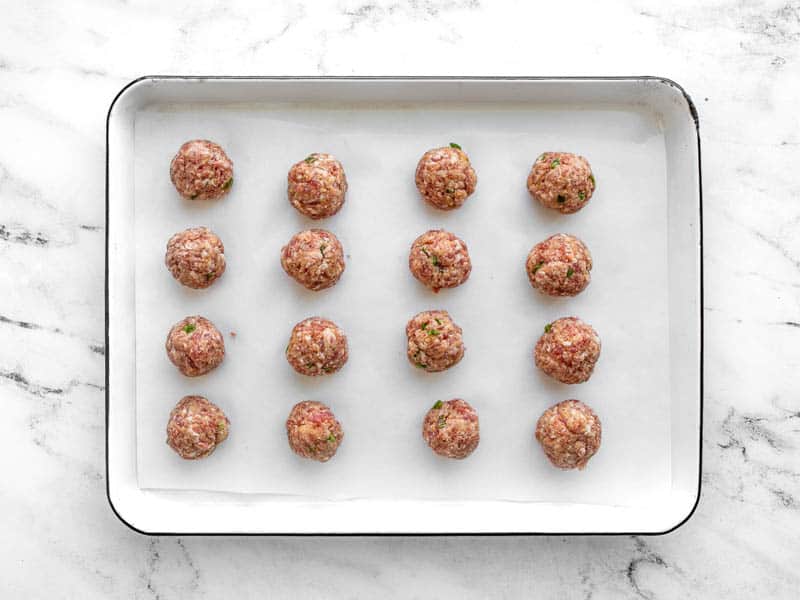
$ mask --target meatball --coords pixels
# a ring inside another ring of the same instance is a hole
[[[208,457],[228,436],[230,421],[221,409],[202,396],[184,396],[171,411],[167,427],[167,444],[184,459],[196,459]]]
[[[295,234],[281,252],[281,264],[286,273],[306,288],[313,291],[317,291],[331,287],[337,283],[345,268],[344,255],[342,245],[334,234],[322,229],[311,229]]]
[[[205,227],[195,227],[175,234],[168,240],[165,260],[165,264],[175,279],[185,286],[196,289],[207,288],[223,274],[226,266],[223,243],[217,235]]]
[[[170,175],[172,182],[180,195],[188,200],[196,200],[217,199],[227,194],[233,184],[233,164],[222,148],[216,143],[206,140],[191,140],[182,145],[170,164]]]
[[[578,238],[565,234],[556,234],[535,245],[529,253],[526,263],[526,269],[531,285],[536,289],[549,296],[575,296],[586,288],[591,281],[592,257],[586,245]]]
[[[563,401],[549,408],[542,414],[537,423],[535,435],[550,462],[555,466],[562,469],[583,469],[589,460],[598,451],[601,441],[601,424],[599,419],[589,406],[578,400],[571,399]]]
[[[430,230],[417,238],[412,245],[409,257],[409,267],[415,278],[436,292],[443,288],[451,288],[459,286],[468,279],[471,271],[471,262],[466,244],[459,238],[453,234],[444,230]]]
[[[340,424],[329,407],[322,403],[314,401],[302,401],[293,407],[286,422],[287,437],[291,449],[299,456],[323,462],[327,461],[334,456],[343,438],[343,430]]]
[[[474,191],[477,183],[477,177],[468,157],[458,144],[451,143],[449,147],[436,148],[425,153],[419,161],[416,170],[415,179],[417,188],[424,199],[433,206],[442,210],[450,210],[459,208]]]
[[[534,351],[535,364],[547,374],[563,383],[572,384],[585,382],[590,378],[600,354],[601,346],[599,336],[591,326],[576,317],[564,317],[545,326],[544,333],[537,342]]]
[[[166,349],[169,360],[185,375],[191,377],[200,376],[216,368],[223,360],[225,353],[224,340],[222,335],[212,322],[201,316],[189,316],[175,324],[171,329],[166,340]]]
[[[588,161],[583,157],[575,154],[560,152],[546,152],[539,156],[533,165],[527,180],[528,190],[532,197],[546,207],[555,209],[565,214],[575,213],[587,204],[595,189],[595,179]]]
[[[443,310],[422,311],[410,319],[406,327],[406,332],[408,340],[407,355],[410,362],[417,367],[428,372],[436,372],[443,371],[457,364],[463,357],[465,349],[462,338],[462,329],[453,322],[448,312]]]
[[[348,359],[348,347],[346,335],[336,324],[329,320],[318,317],[311,317],[296,324],[291,333],[290,339],[286,349],[286,357],[291,366],[300,374],[311,376],[316,376],[334,373],[341,369]]]
[[[461,459],[468,457],[477,447],[480,439],[478,414],[467,402],[461,399],[454,399],[447,401],[437,401],[425,416],[422,429],[423,438],[434,452],[442,457]]]
[[[299,212],[312,219],[322,219],[336,214],[343,205],[347,188],[347,182],[343,168],[340,162],[331,155],[323,153],[314,153],[292,166],[288,174],[288,196],[291,203]]]

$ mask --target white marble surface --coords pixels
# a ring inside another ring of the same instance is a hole
[[[800,4],[795,0],[635,1],[547,3],[476,0],[269,2],[258,10],[234,2],[37,2],[3,0],[0,5],[0,380],[5,442],[1,458],[0,511],[4,521],[0,558],[1,597],[132,597],[169,599],[184,597],[557,597],[561,598],[792,597],[800,587],[800,402],[796,394],[800,324],[800,181],[797,176],[800,153]],[[137,75],[150,74],[658,74],[676,79],[693,95],[700,112],[705,202],[706,377],[703,493],[698,511],[685,527],[665,537],[559,538],[330,539],[148,538],[129,531],[110,511],[105,496],[103,298],[104,132],[106,109],[118,89]]]

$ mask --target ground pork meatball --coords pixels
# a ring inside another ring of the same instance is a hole
[[[228,436],[230,422],[222,410],[202,396],[184,396],[171,411],[167,427],[167,444],[184,459],[196,459],[208,457]]]
[[[407,323],[406,332],[408,340],[407,355],[410,362],[417,367],[428,372],[436,372],[443,371],[455,365],[462,359],[465,349],[462,338],[462,329],[453,322],[448,312],[443,310],[423,311],[416,315]]]
[[[222,335],[212,322],[201,316],[189,316],[175,324],[171,329],[166,340],[166,349],[169,360],[185,375],[191,377],[200,376],[216,368],[223,360],[225,353],[224,340]]]
[[[444,210],[451,210],[460,207],[474,191],[477,183],[477,177],[468,157],[458,144],[451,143],[449,147],[438,148],[430,150],[424,154],[418,163],[415,176],[416,185],[423,198],[434,207]]]
[[[578,238],[565,234],[556,234],[535,245],[529,253],[526,264],[526,269],[531,285],[541,292],[550,296],[575,296],[586,288],[591,281],[592,257],[586,245]]]
[[[347,188],[347,182],[343,168],[340,162],[331,155],[323,153],[314,153],[292,166],[288,175],[288,196],[291,203],[299,212],[312,219],[322,219],[336,214],[343,205]]]
[[[183,144],[171,162],[170,175],[173,184],[181,196],[190,200],[218,199],[227,194],[233,184],[233,164],[224,151],[218,144],[207,140],[192,140]]]
[[[536,344],[534,352],[535,364],[547,374],[563,383],[572,384],[585,382],[590,378],[600,354],[601,345],[599,336],[591,326],[575,317],[564,317],[545,326],[544,333]]]
[[[601,441],[601,424],[599,419],[589,406],[578,400],[571,399],[563,401],[547,409],[538,420],[535,434],[551,464],[562,469],[583,469],[589,460],[598,451]]]
[[[296,234],[281,251],[281,264],[286,273],[309,290],[317,291],[331,287],[337,283],[345,268],[343,248],[336,236],[330,232],[322,229],[310,229]]]
[[[175,279],[185,286],[196,289],[207,288],[224,273],[226,265],[223,244],[219,237],[210,230],[204,227],[196,227],[177,233],[171,237],[167,244],[165,263]]]
[[[323,462],[327,461],[334,456],[343,438],[343,429],[328,406],[322,403],[314,401],[302,401],[293,407],[286,422],[287,437],[291,449],[299,456]]]
[[[477,448],[480,439],[478,414],[470,404],[460,398],[447,401],[437,401],[425,416],[422,429],[423,438],[435,453],[441,456],[449,458],[462,459],[468,456]]]
[[[409,257],[409,267],[415,278],[436,292],[443,288],[451,288],[459,286],[468,279],[471,271],[471,262],[466,244],[452,233],[442,230],[430,230],[417,238],[412,245]]]
[[[336,324],[329,320],[318,317],[311,317],[300,322],[293,328],[286,350],[286,357],[291,366],[300,374],[311,376],[325,375],[334,373],[341,369],[348,359],[348,345],[346,335]]]
[[[590,199],[595,189],[595,179],[588,161],[583,157],[575,154],[560,152],[546,152],[539,156],[533,165],[527,180],[528,190],[532,197],[546,207],[555,209],[565,214],[574,213],[581,209]]]

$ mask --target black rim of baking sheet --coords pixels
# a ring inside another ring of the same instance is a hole
[[[149,75],[136,78],[125,85],[114,97],[109,107],[106,120],[105,197],[105,283],[104,287],[105,305],[105,459],[106,497],[114,515],[131,530],[143,535],[156,536],[303,537],[479,537],[610,536],[659,536],[669,534],[686,524],[695,513],[700,501],[702,488],[704,385],[704,313],[703,197],[701,148],[698,113],[694,101],[682,86],[670,78],[658,76],[218,76]],[[373,532],[321,532],[317,533],[267,532],[154,532],[141,530],[130,523],[119,513],[111,500],[109,478],[109,409],[110,405],[109,280],[109,132],[111,113],[116,103],[130,87],[147,80],[222,81],[226,80],[237,81],[253,80],[262,81],[493,81],[650,81],[664,84],[679,91],[686,102],[694,123],[698,154],[698,203],[700,260],[699,265],[699,339],[700,343],[699,362],[699,391],[700,409],[697,495],[691,509],[681,521],[667,530],[656,532],[487,532]]]

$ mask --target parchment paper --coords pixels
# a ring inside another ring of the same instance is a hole
[[[668,490],[670,483],[670,424],[665,163],[664,140],[654,116],[630,108],[466,106],[290,106],[197,104],[152,107],[137,113],[135,135],[136,271],[136,383],[138,482],[142,488],[255,492],[323,499],[376,498],[577,502],[625,505]],[[580,398],[595,409],[603,423],[603,446],[584,471],[563,472],[549,465],[532,433],[542,410],[566,398]],[[532,349],[546,323],[569,314],[582,317],[599,331],[604,349],[592,379],[571,387],[549,379],[533,366]],[[533,160],[544,150],[575,151],[589,158],[597,179],[597,192],[583,211],[567,217],[541,208],[529,198],[524,183]],[[575,299],[549,299],[530,288],[523,264],[533,244],[558,231],[576,235],[586,242],[594,257],[591,286]],[[350,186],[344,208],[333,218],[314,223],[293,210],[286,197],[286,173],[291,165],[314,151],[331,152],[343,162]],[[216,203],[181,200],[169,181],[169,163],[182,141],[205,137],[221,144],[234,162],[235,180],[230,196]],[[477,191],[460,210],[445,213],[426,207],[414,187],[414,168],[423,151],[452,142],[462,145],[478,174]],[[279,251],[294,233],[314,225],[334,231],[346,250],[347,268],[337,287],[318,293],[307,292],[282,272]],[[165,444],[165,425],[172,406],[186,394],[202,394],[220,406],[231,419],[230,438],[207,460],[183,461]],[[407,266],[409,245],[420,233],[441,226],[466,240],[473,262],[472,276],[462,287],[433,294],[412,278]],[[416,311],[445,308],[463,329],[467,349],[463,362],[445,373],[426,375],[405,360],[405,323]],[[350,360],[342,371],[327,378],[306,378],[294,373],[283,354],[294,323],[312,315],[327,316],[342,326],[349,338]],[[209,226],[224,240],[228,265],[225,275],[208,290],[195,292],[177,284],[163,264],[166,241],[173,233],[197,225]],[[192,313],[209,317],[225,335],[227,355],[222,367],[201,378],[185,378],[167,361],[164,339],[172,324]],[[465,461],[435,457],[421,438],[422,416],[436,400],[463,397],[480,412],[481,446]],[[295,457],[287,445],[284,423],[292,404],[306,398],[329,403],[344,427],[345,437],[337,455],[325,465]]]

